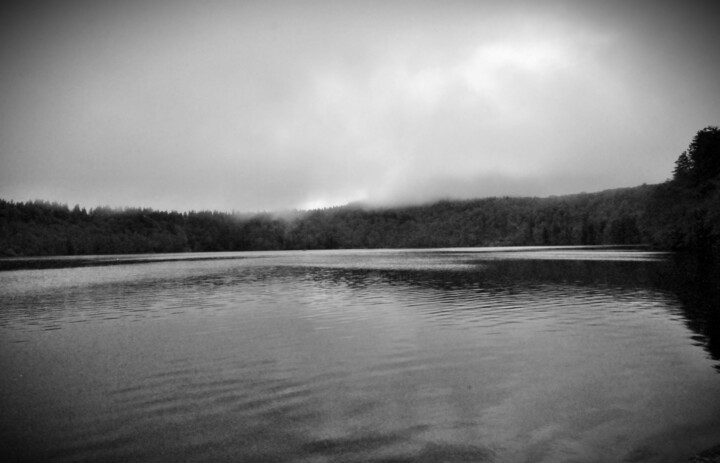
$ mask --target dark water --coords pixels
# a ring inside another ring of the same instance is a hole
[[[0,271],[0,440],[2,461],[97,461],[508,462],[679,461],[720,442],[720,380],[712,304],[690,276],[663,255],[638,251],[561,249],[496,250],[278,252],[210,255],[152,256],[70,262],[77,267]],[[39,267],[58,267],[69,263],[48,259]]]

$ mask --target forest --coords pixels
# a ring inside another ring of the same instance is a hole
[[[212,211],[190,212],[167,212],[144,208],[113,209],[106,207],[89,209],[39,200],[24,202],[0,200],[0,257],[228,251],[369,248],[411,248],[546,245],[612,245],[643,244],[662,249],[698,252],[704,256],[718,255],[720,244],[720,128],[708,127],[697,133],[686,151],[679,156],[670,180],[660,184],[542,198],[520,197],[501,197],[467,200],[449,200],[414,206],[372,208],[359,204],[282,214],[265,213],[245,214]]]

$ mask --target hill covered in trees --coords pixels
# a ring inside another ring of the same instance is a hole
[[[717,253],[720,234],[720,129],[709,127],[698,132],[687,151],[679,156],[672,179],[662,184],[545,198],[517,198],[511,197],[445,201],[416,206],[377,208],[352,205],[280,215],[270,214],[232,214],[217,212],[165,212],[148,209],[87,209],[42,201],[18,202],[0,200],[0,256],[71,255],[263,250],[360,248],[399,248],[546,245],[647,244],[666,249],[700,250],[704,253]]]
[[[561,244],[636,244],[646,242],[648,235],[643,208],[654,187],[644,186],[598,193],[548,198],[492,198],[462,201],[443,201],[423,206],[371,209],[353,205],[295,213],[293,217],[282,217],[271,214],[244,215],[215,212],[165,212],[142,209],[115,210],[104,208],[89,210],[41,201],[15,203],[0,200],[0,251],[5,255],[55,255],[112,254],[161,252],[270,250],[276,249],[391,248],[402,248]]]

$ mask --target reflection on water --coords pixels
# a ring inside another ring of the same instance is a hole
[[[140,256],[115,265],[0,271],[0,432],[4,438],[3,459],[65,461],[91,460],[144,461],[501,461],[679,461],[720,440],[720,381],[714,311],[718,292],[663,255],[638,251],[571,249],[494,249],[482,250],[286,252],[188,256],[147,262]]]
[[[683,314],[688,327],[695,333],[694,339],[706,348],[713,359],[720,360],[720,268],[685,257],[675,257],[671,265],[665,266],[663,271],[652,273],[655,285],[670,291],[681,301]],[[720,362],[714,366],[720,371]]]

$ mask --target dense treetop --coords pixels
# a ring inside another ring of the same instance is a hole
[[[515,198],[511,197],[445,201],[425,205],[387,208],[368,208],[357,204],[311,211],[299,211],[281,216],[272,214],[232,214],[208,211],[183,213],[155,211],[151,209],[112,209],[104,207],[89,210],[45,201],[16,202],[0,200],[0,256],[115,254],[165,252],[235,251],[285,249],[465,247],[477,246],[536,245],[649,244],[660,248],[702,250],[703,254],[717,253],[720,240],[720,129],[708,126],[699,132],[676,162],[673,179],[662,184],[546,198]]]
[[[0,251],[5,255],[56,255],[207,251],[228,251],[290,249],[446,247],[513,245],[610,244],[635,244],[644,242],[646,237],[642,205],[651,192],[651,187],[645,186],[599,193],[547,198],[491,198],[463,201],[443,201],[429,205],[376,209],[369,209],[356,205],[301,212],[292,217],[281,217],[270,214],[243,215],[214,212],[177,213],[138,209],[112,210],[105,207],[89,210],[41,201],[18,203],[0,200]]]
[[[676,162],[674,173],[674,181],[690,187],[700,187],[704,190],[711,189],[717,189],[720,176],[720,129],[716,127],[707,127],[696,134],[687,151],[683,152]]]

